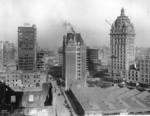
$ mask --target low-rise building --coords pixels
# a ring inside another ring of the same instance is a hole
[[[9,86],[10,87],[21,86],[22,84],[22,80],[21,73],[6,73],[5,76],[5,84]]]
[[[139,67],[136,66],[136,63],[135,65],[131,65],[129,71],[127,78],[126,77],[127,82],[139,83],[140,81],[140,74]]]
[[[35,73],[26,73],[22,74],[22,81],[23,85],[28,87],[32,87],[35,86],[33,87],[37,86],[36,87],[40,86],[40,79],[41,81],[40,75],[39,75]]]
[[[137,83],[150,85],[150,71],[149,73],[150,69],[150,56],[146,56],[146,57],[139,60],[138,61],[137,66],[133,65],[130,66],[129,72],[127,78],[125,79],[129,82]]]
[[[86,88],[88,87],[75,87],[70,89],[70,92],[67,92],[67,94],[70,101],[71,99],[72,106],[76,111],[78,115],[87,116],[92,116],[110,115],[120,115],[124,114],[128,115],[133,114],[143,114],[141,115],[148,113],[150,110],[150,103],[146,101],[150,98],[150,93],[146,91],[141,92],[135,89],[133,89],[131,90],[125,87],[121,88],[117,86],[113,86],[106,88],[92,87]]]
[[[0,82],[5,82],[6,85],[12,88],[17,87],[21,87],[19,88],[24,87],[24,88],[27,87],[38,87],[42,86],[43,83],[46,82],[46,74],[42,73],[29,73],[15,72],[11,72],[9,73],[10,72],[3,74],[1,78],[2,81]]]
[[[150,84],[150,56],[146,56],[146,58],[139,60],[140,76],[140,83]]]

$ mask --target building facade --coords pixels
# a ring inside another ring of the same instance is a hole
[[[137,64],[134,64],[130,66],[127,78],[127,80],[126,78],[127,82],[138,83],[140,82],[140,73],[139,64],[137,67]]]
[[[45,60],[44,62],[45,54],[43,50],[41,50],[37,52],[36,59],[37,60],[36,64],[37,70],[41,71],[44,70],[45,66]]]
[[[146,57],[139,60],[138,61],[136,65],[136,66],[131,65],[129,71],[128,75],[127,82],[137,83],[142,84],[150,85],[150,72],[149,74],[150,68],[150,56],[146,56]]]
[[[15,48],[14,43],[11,43],[7,41],[6,41],[2,44],[4,45],[3,48],[3,52],[4,56],[3,54],[4,60],[4,65],[7,65],[5,66],[10,65],[15,63]]]
[[[25,73],[23,74],[22,75],[22,84],[27,87],[39,87],[41,82],[41,78],[40,75],[33,73]]]
[[[108,66],[110,63],[110,48],[107,46],[102,46],[99,50],[99,59],[100,59],[103,66]]]
[[[87,70],[88,70],[90,75],[91,75],[95,74],[98,70],[100,63],[99,65],[98,52],[100,50],[96,49],[95,49],[87,47]]]
[[[72,87],[78,85],[85,85],[86,81],[86,46],[80,34],[81,33],[76,33],[72,32],[74,33],[67,33],[66,37],[65,35],[64,37],[63,44],[64,58],[63,73],[65,77],[66,88],[67,90]]]
[[[19,88],[24,87],[38,87],[42,86],[43,83],[46,82],[46,75],[43,73],[29,73],[13,72],[9,72],[11,73],[6,73],[1,76],[6,85],[12,88],[17,87],[21,87]]]
[[[5,81],[6,85],[10,86],[8,87],[13,87],[22,86],[22,78],[21,73],[6,73],[5,76]]]
[[[139,82],[141,83],[148,84],[150,85],[150,56],[145,56],[147,57],[140,60],[139,61],[139,67],[140,73],[140,77],[139,80],[140,78]]]
[[[129,68],[130,65],[134,63],[135,59],[134,41],[135,39],[135,32],[133,24],[131,23],[129,19],[125,14],[125,11],[122,7],[121,11],[121,15],[117,17],[117,18],[113,24],[112,25],[110,34],[110,38],[111,54],[110,74],[111,77],[121,76],[122,78],[126,78],[128,74]]]
[[[11,43],[7,41],[0,41],[0,71],[3,72],[5,71],[5,67],[10,66],[15,64],[15,48],[14,43]]]
[[[34,71],[36,63],[36,41],[37,33],[37,29],[35,25],[29,26],[30,25],[26,25],[24,26],[18,27],[18,69],[24,71]]]
[[[61,46],[58,50],[58,60],[59,66],[63,66],[63,48]]]
[[[3,59],[4,61],[3,56],[3,43],[4,42],[0,41],[0,72],[4,71],[3,70]]]

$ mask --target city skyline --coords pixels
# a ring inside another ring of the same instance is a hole
[[[18,0],[1,0],[2,6],[0,14],[0,36],[2,40],[0,38],[0,111],[0,115],[24,115],[53,116],[77,116],[126,115],[141,115],[150,114],[150,48],[146,39],[149,39],[149,35],[148,31],[150,27],[149,18],[149,4],[148,0],[144,2],[140,0],[138,2],[126,0],[106,0],[108,1],[100,0],[81,0],[83,1],[75,0]],[[56,47],[58,51],[54,51]],[[149,47],[145,49],[144,47]]]
[[[44,2],[41,0],[25,0],[19,1],[1,0],[0,10],[2,11],[0,14],[1,17],[0,22],[1,28],[0,26],[1,33],[0,31],[1,40],[6,40],[17,43],[17,30],[18,26],[20,26],[24,23],[37,24],[37,40],[42,47],[51,48],[57,46],[61,46],[61,44],[63,39],[63,35],[65,35],[67,31],[64,25],[66,21],[72,24],[76,32],[80,32],[85,40],[86,44],[92,46],[110,45],[109,40],[110,26],[104,21],[107,20],[112,24],[117,17],[120,14],[120,10],[123,6],[126,14],[133,23],[135,27],[135,31],[136,35],[135,40],[135,45],[140,46],[149,47],[149,33],[148,31],[150,28],[149,18],[150,20],[149,11],[150,2],[147,0],[142,1],[142,0],[137,1],[137,0],[130,1],[128,0],[124,1],[118,0],[110,1],[112,0],[100,0],[90,1],[92,0],[87,1],[83,0],[83,1],[74,0],[70,1],[50,0],[44,0]],[[143,21],[141,24],[141,19]]]

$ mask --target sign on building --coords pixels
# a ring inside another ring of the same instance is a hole
[[[34,95],[29,95],[29,102],[33,102],[34,100]]]
[[[11,97],[11,103],[17,102],[16,101],[16,97],[17,96],[13,95]]]

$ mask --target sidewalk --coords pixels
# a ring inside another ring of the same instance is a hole
[[[57,88],[59,87],[55,84],[57,83],[53,83],[53,90],[54,88],[53,93],[53,108],[55,109],[53,109],[55,112],[55,116],[70,116],[70,113],[68,109],[66,108],[65,103],[65,99],[63,95],[61,93],[60,88]],[[56,88],[56,92],[55,90]]]
[[[60,88],[61,91],[64,97],[67,102],[67,103],[69,106],[69,110],[72,115],[73,116],[77,116],[77,115],[74,110],[65,92],[64,88]]]

